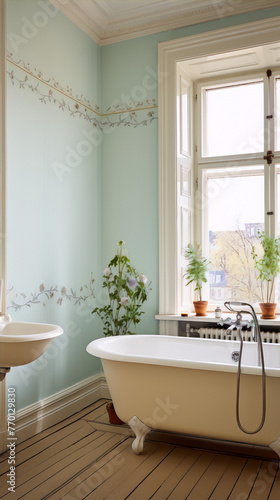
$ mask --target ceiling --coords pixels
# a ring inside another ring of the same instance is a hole
[[[52,0],[50,1],[100,45],[104,45],[116,42],[163,31],[170,30],[215,19],[221,19],[238,14],[276,6],[280,6],[280,0]]]

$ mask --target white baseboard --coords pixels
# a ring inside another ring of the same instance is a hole
[[[105,377],[103,373],[99,373],[80,382],[70,387],[51,396],[37,402],[21,410],[16,413],[16,430],[17,444],[25,440],[51,426],[54,425],[84,408],[89,405],[102,398],[111,398]]]

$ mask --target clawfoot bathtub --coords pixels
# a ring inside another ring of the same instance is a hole
[[[93,341],[86,348],[90,354],[101,358],[107,381],[117,414],[124,421],[130,424],[136,435],[133,448],[136,453],[142,452],[145,436],[151,428],[211,438],[269,446],[280,456],[280,344],[263,344],[266,370],[267,399],[265,424],[257,434],[249,435],[242,432],[236,423],[236,400],[237,370],[236,353],[240,348],[240,344],[236,341],[149,335],[107,337]],[[261,368],[257,366],[257,344],[253,342],[244,342],[242,365],[240,404],[240,416],[242,424],[248,430],[256,429],[261,419],[262,411]]]

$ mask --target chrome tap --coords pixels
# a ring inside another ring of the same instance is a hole
[[[234,329],[241,331],[243,327],[247,328],[251,327],[251,322],[247,322],[242,320],[242,316],[241,312],[237,312],[236,315],[236,319],[227,318],[224,323],[219,323],[220,325],[224,324],[228,325],[229,323],[229,326],[226,331],[228,333],[226,334],[230,334]]]
[[[228,329],[228,330],[232,330],[235,328],[240,331],[243,326],[252,327],[253,340],[259,344],[259,338],[261,343],[261,337],[259,325],[257,317],[254,309],[252,305],[248,303],[242,302],[237,302],[232,301],[224,303],[225,307],[230,311],[236,313],[236,319]],[[252,317],[252,322],[242,322],[242,314],[250,314]],[[245,309],[237,310],[233,309],[233,306],[238,307],[249,307],[250,310],[243,310]],[[260,360],[260,354],[259,356],[259,362]]]

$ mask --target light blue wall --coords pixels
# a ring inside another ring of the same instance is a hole
[[[90,315],[94,302],[90,289],[91,275],[95,278],[94,288],[96,297],[100,294],[102,271],[114,254],[118,240],[125,240],[133,266],[152,280],[152,289],[143,318],[137,329],[137,333],[158,333],[158,326],[154,317],[158,310],[158,109],[157,55],[159,42],[221,28],[245,23],[280,14],[280,9],[272,9],[239,16],[234,16],[102,47],[98,46],[46,0],[7,0],[8,16],[8,49],[11,53],[7,64],[8,76],[8,155],[7,178],[7,263],[9,312],[15,320],[53,322],[61,325],[67,333],[54,342],[46,355],[30,365],[12,369],[7,383],[18,388],[18,408],[24,407],[100,371],[100,363],[85,352],[85,347],[90,340],[102,335],[102,324]],[[80,297],[80,306],[75,297]]]
[[[101,117],[95,111],[100,104],[100,48],[94,42],[47,1],[39,2],[32,0],[7,0],[7,48],[9,53],[7,63],[7,259],[8,311],[14,320],[46,322],[61,325],[65,332],[64,336],[55,340],[45,355],[32,364],[12,369],[7,379],[9,385],[17,386],[17,408],[24,407],[74,384],[101,370],[100,362],[86,353],[85,348],[89,341],[103,334],[99,320],[91,315],[94,304],[91,288],[91,276],[98,278],[93,288],[100,287],[98,280],[101,264],[101,148],[95,137]],[[51,9],[49,14],[42,8],[42,4]]]

